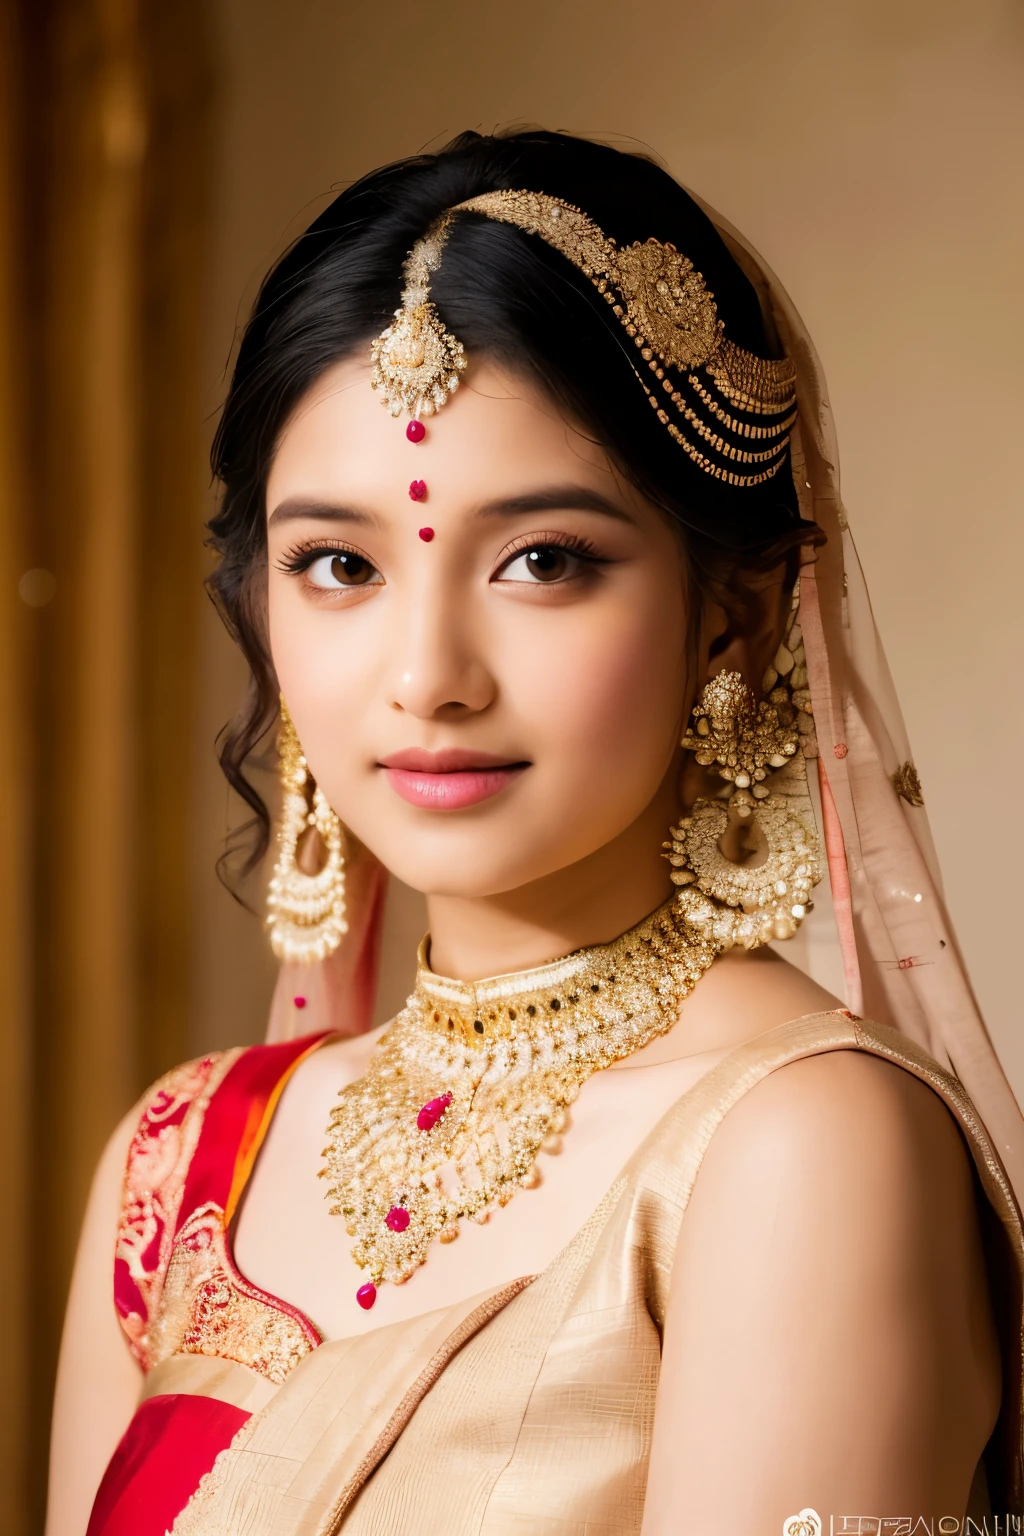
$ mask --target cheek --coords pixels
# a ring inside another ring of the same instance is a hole
[[[315,776],[317,764],[335,766],[344,762],[346,746],[353,746],[357,733],[353,728],[363,718],[372,684],[366,665],[368,646],[352,643],[352,624],[340,625],[336,611],[317,608],[301,600],[288,587],[276,589],[271,580],[268,609],[268,633],[271,653],[281,692],[286,702]]]
[[[621,787],[662,777],[676,743],[686,683],[685,624],[679,597],[662,593],[660,602],[648,593],[645,600],[619,609],[596,609],[566,627],[557,645],[534,645],[520,676],[529,686],[517,690],[519,711],[530,719],[533,730],[547,741],[549,765],[562,776],[578,779],[581,772],[592,780],[597,764],[606,786],[613,764]]]

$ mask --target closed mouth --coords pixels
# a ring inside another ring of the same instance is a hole
[[[529,761],[503,758],[496,755],[464,749],[445,749],[435,752],[418,749],[406,749],[382,759],[379,764],[384,771],[393,790],[407,803],[421,808],[450,811],[464,809],[496,795],[519,777],[530,765]]]

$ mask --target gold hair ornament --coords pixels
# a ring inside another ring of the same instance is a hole
[[[541,193],[500,190],[472,198],[445,212],[414,247],[403,269],[405,285],[395,320],[372,344],[373,384],[394,416],[406,409],[414,417],[440,409],[458,385],[458,373],[467,365],[462,345],[446,330],[428,296],[430,276],[438,267],[454,213],[473,212],[537,235],[572,262],[595,286],[640,352],[635,372],[659,420],[699,468],[730,485],[750,488],[772,478],[782,466],[796,412],[795,371],[790,359],[762,359],[728,340],[713,297],[702,276],[674,245],[651,239],[622,248],[575,206]],[[681,374],[690,399],[668,373]],[[667,407],[673,407],[680,421],[673,420]]]
[[[442,406],[459,385],[459,373],[467,366],[463,346],[448,332],[429,299],[430,274],[437,269],[451,216],[445,215],[434,224],[426,236],[416,243],[403,268],[402,306],[395,311],[395,320],[372,344],[372,387],[381,392],[382,401],[395,417],[405,409],[413,418],[429,415]]]

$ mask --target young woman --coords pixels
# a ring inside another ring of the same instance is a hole
[[[222,763],[268,835],[268,814],[243,774],[247,754],[276,728],[283,793],[271,935],[285,963],[274,1043],[192,1062],[158,1083],[114,1137],[97,1176],[70,1303],[55,1419],[51,1536],[571,1533],[814,1533],[865,1517],[908,1517],[907,1529],[959,1531],[965,1512],[1021,1513],[1021,1118],[974,1006],[937,889],[919,792],[839,497],[828,402],[813,350],[784,293],[742,239],[650,162],[560,135],[463,136],[445,151],[378,171],[339,197],[267,278],[243,342],[218,438],[217,600],[253,671],[249,705],[226,739]],[[366,1032],[385,870],[428,896],[429,929],[410,1003],[384,1031]],[[848,1007],[779,955],[808,913],[826,858]]]

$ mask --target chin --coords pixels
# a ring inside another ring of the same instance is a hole
[[[505,845],[505,857],[495,857],[497,839],[488,839],[484,845],[466,849],[463,839],[453,840],[454,845],[445,846],[442,839],[428,849],[416,850],[410,846],[412,838],[396,849],[379,848],[374,850],[386,867],[398,880],[425,895],[477,900],[498,896],[524,887],[576,862],[588,850],[567,850],[553,854],[550,845],[531,851],[522,847],[522,831],[519,836],[501,840]]]
[[[467,812],[403,814],[405,807],[389,805],[385,814],[375,805],[371,824],[362,829],[355,819],[347,823],[391,873],[404,884],[426,895],[476,900],[499,896],[527,886],[585,859],[622,830],[619,822],[595,826],[597,818],[570,811],[571,796],[559,795],[556,803],[565,808],[563,814],[553,814],[551,805],[540,806],[521,796],[514,805],[475,808]],[[631,817],[626,813],[621,822],[626,825]]]
[[[449,897],[471,900],[482,900],[515,890],[551,872],[546,866],[531,867],[496,865],[490,860],[460,861],[456,858],[432,860],[426,863],[409,859],[406,850],[406,857],[383,861],[390,872],[404,884],[426,896]]]

